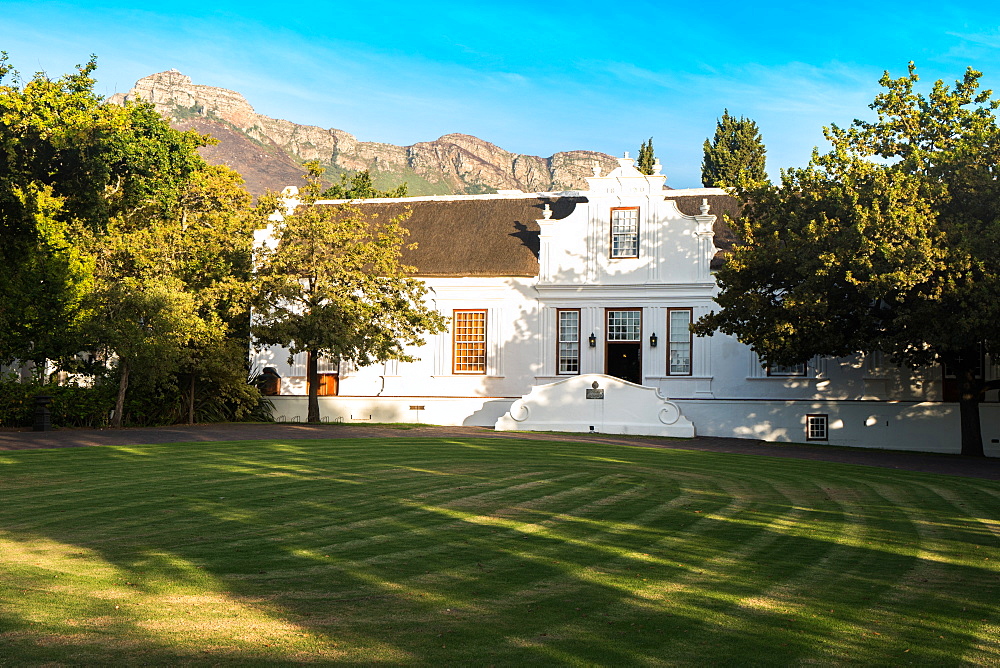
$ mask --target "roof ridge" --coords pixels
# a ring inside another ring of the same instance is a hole
[[[335,204],[364,202],[369,203],[398,203],[432,201],[438,202],[459,201],[503,200],[553,198],[564,197],[586,197],[587,191],[574,190],[545,192],[532,192],[512,191],[508,190],[490,194],[462,195],[435,195],[397,198],[338,199],[332,200],[317,200],[315,204]]]

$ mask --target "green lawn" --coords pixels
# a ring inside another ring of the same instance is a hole
[[[1000,483],[809,461],[605,445],[482,439],[401,438],[388,440],[278,441],[88,448],[0,453],[0,665],[360,663],[467,665],[577,664],[636,665],[763,665],[864,663],[874,665],[1000,665]]]

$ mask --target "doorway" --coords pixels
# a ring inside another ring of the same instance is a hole
[[[606,361],[606,374],[637,384],[642,384],[640,346],[640,342],[609,342],[607,346]]]
[[[633,383],[642,384],[641,346],[641,309],[609,309],[606,311],[607,335],[605,349],[605,374]]]

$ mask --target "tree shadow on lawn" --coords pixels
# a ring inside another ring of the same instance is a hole
[[[771,471],[766,474],[733,466],[733,457],[605,446],[474,441],[445,444],[414,439],[387,443],[254,443],[90,449],[74,452],[80,473],[31,481],[39,496],[37,519],[4,515],[7,545],[24,551],[1,608],[0,652],[46,661],[176,663],[327,661],[378,663],[786,664],[817,657],[822,661],[957,663],[979,644],[980,659],[998,661],[997,644],[982,641],[981,626],[997,622],[997,570],[970,559],[978,552],[999,559],[998,540],[974,516],[996,523],[995,513],[960,517],[954,503],[939,496],[926,511],[927,477],[817,463],[813,477]],[[984,481],[962,480],[963,498],[992,493]],[[615,455],[604,462],[591,461],[594,453]]]

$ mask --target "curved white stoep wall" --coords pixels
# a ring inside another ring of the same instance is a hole
[[[528,394],[514,402],[509,411],[495,422],[495,430],[557,431],[649,435],[689,438],[694,436],[694,426],[682,413],[678,405],[661,396],[655,388],[638,385],[602,374],[585,374],[552,383],[534,386]]]

